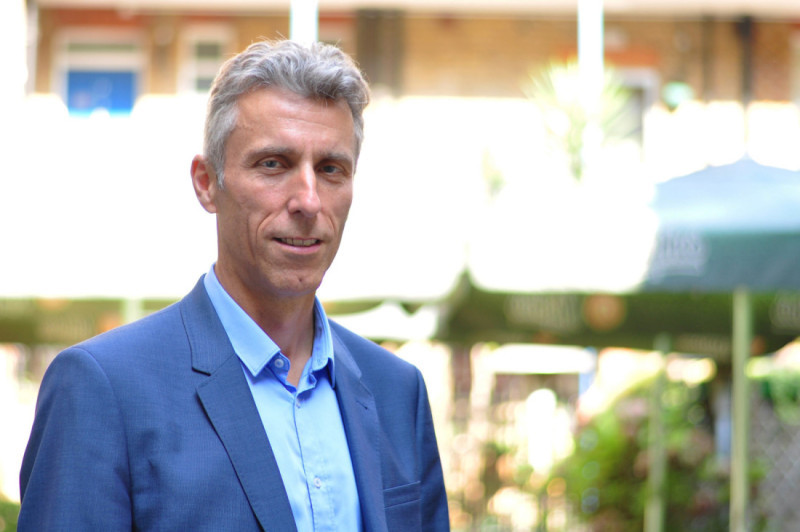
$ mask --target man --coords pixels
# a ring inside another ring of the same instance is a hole
[[[445,530],[449,529],[445,490],[425,386],[417,369],[327,319],[315,293],[338,248],[352,199],[353,179],[363,134],[362,112],[369,99],[367,85],[350,59],[334,47],[319,44],[307,47],[287,42],[254,44],[224,65],[211,91],[203,155],[194,157],[191,167],[192,182],[201,206],[217,216],[218,260],[186,298],[160,312],[65,350],[53,361],[42,382],[33,429],[22,465],[20,530],[118,531],[123,530],[221,530],[382,531]]]

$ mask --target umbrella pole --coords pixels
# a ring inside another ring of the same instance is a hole
[[[130,323],[139,319],[145,316],[143,300],[139,298],[128,297],[123,300],[122,305],[122,313],[123,323]]]
[[[752,307],[749,290],[743,286],[734,290],[733,299],[732,379],[732,426],[730,496],[730,532],[745,532],[747,528],[748,474],[748,445],[750,398],[746,367],[750,354],[753,332]]]
[[[666,334],[660,334],[655,338],[654,347],[659,358],[659,368],[653,383],[650,396],[648,435],[648,487],[644,519],[644,532],[662,532],[664,528],[665,500],[666,470],[666,454],[665,433],[662,403],[665,384],[665,357],[671,349],[671,337]]]

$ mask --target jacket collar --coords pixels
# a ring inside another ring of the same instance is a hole
[[[296,530],[294,519],[275,458],[242,369],[241,364],[231,345],[207,295],[201,279],[189,295],[180,302],[180,310],[190,345],[193,369],[209,376],[197,386],[198,397],[209,419],[225,448],[256,518],[264,530]]]

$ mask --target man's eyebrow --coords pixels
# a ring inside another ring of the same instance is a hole
[[[344,163],[351,165],[355,164],[354,163],[354,157],[346,152],[328,152],[321,160],[326,160]]]
[[[275,156],[290,156],[295,154],[296,150],[288,147],[276,146],[266,146],[259,148],[255,148],[248,153],[246,160],[252,161],[254,162],[266,157]]]

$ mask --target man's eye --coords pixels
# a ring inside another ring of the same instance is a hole
[[[340,173],[342,171],[341,170],[338,166],[334,165],[324,165],[320,167],[320,169],[323,173],[328,174]]]
[[[260,165],[268,169],[277,169],[281,167],[281,163],[277,160],[271,159],[270,160],[266,160],[261,162]]]

